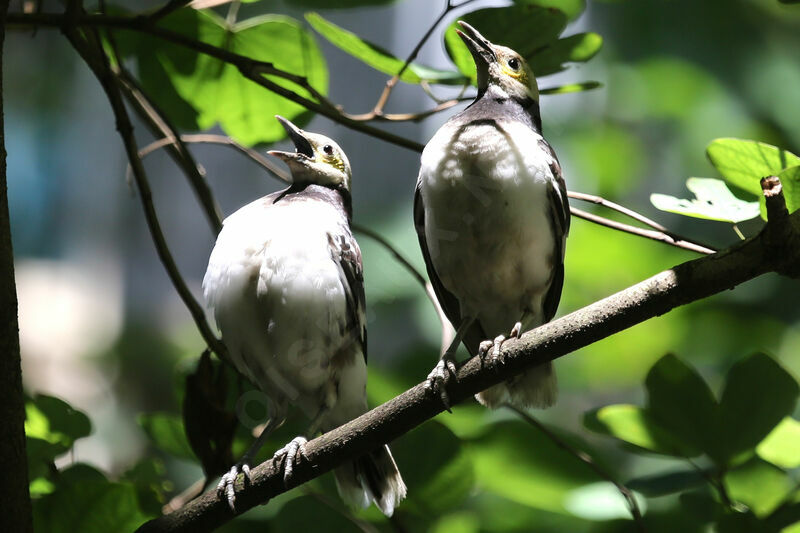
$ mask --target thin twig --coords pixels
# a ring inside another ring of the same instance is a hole
[[[597,464],[589,454],[572,446],[541,423],[527,412],[514,406],[506,403],[505,407],[513,411],[525,421],[537,429],[559,447],[572,455],[579,460],[584,463],[602,478],[608,481],[614,485],[626,501],[634,521],[639,531],[644,533],[646,530],[642,514],[635,496],[631,490],[622,483],[618,481],[608,472]]]
[[[703,254],[714,254],[715,250],[690,242],[680,240],[676,240],[672,237],[660,231],[649,230],[636,227],[609,219],[572,207],[569,209],[574,216],[611,228],[668,244],[672,246]]]
[[[105,53],[97,46],[93,47],[79,35],[75,28],[64,28],[64,34],[95,75],[106,93],[116,121],[116,125],[127,154],[139,192],[139,196],[145,213],[145,218],[159,257],[173,285],[189,311],[197,327],[208,346],[223,359],[227,359],[227,352],[224,346],[211,330],[207,322],[203,309],[195,299],[182,277],[167,244],[154,207],[151,189],[142,162],[139,157],[133,132],[133,128],[122,98],[122,92],[109,64]]]
[[[393,89],[400,79],[403,74],[418,55],[421,49],[430,37],[435,29],[441,22],[452,10],[470,3],[475,0],[467,0],[458,5],[453,5],[451,0],[446,0],[444,9],[437,19],[435,20],[413,49],[398,72],[387,82],[372,111],[361,115],[357,115],[358,120],[370,120],[379,117],[389,120],[418,120],[424,117],[450,107],[457,104],[458,100],[452,100],[439,104],[432,111],[414,114],[384,115],[383,110]]]
[[[637,212],[599,196],[572,191],[568,191],[568,196],[571,198],[596,204],[614,210],[648,226],[670,237],[674,240],[688,242],[702,247],[711,250],[712,248],[704,244],[682,236],[668,229],[662,225]]]

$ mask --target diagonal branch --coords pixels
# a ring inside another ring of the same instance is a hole
[[[759,234],[724,251],[675,266],[620,292],[524,334],[521,339],[504,342],[501,352],[502,364],[495,368],[484,367],[479,358],[472,358],[459,368],[456,379],[449,384],[448,393],[453,403],[463,401],[478,392],[520,373],[526,369],[562,356],[678,307],[730,289],[744,282],[769,272],[776,272],[796,278],[800,277],[800,211],[788,216],[777,178],[762,179],[770,221]],[[444,410],[440,398],[426,391],[425,382],[420,384],[356,419],[311,441],[306,446],[306,459],[296,466],[288,487],[284,485],[280,465],[270,460],[253,469],[251,485],[237,496],[237,508],[242,512],[371,450],[378,444],[392,441]],[[225,501],[219,500],[215,491],[210,491],[179,510],[144,524],[138,532],[209,531],[234,518]]]
[[[99,46],[92,46],[75,28],[64,28],[64,34],[95,75],[106,93],[114,113],[117,129],[122,139],[139,192],[139,196],[145,213],[145,218],[159,257],[179,295],[188,309],[207,345],[224,360],[227,360],[227,352],[224,346],[211,330],[206,320],[204,310],[195,299],[182,277],[167,244],[154,207],[151,189],[138,152],[131,122],[124,104],[118,82],[112,71],[105,54]]]

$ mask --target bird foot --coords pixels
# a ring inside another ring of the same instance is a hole
[[[299,456],[307,460],[305,445],[308,441],[304,436],[297,436],[283,447],[275,452],[273,459],[284,460],[283,471],[284,484],[288,485],[293,473],[293,471]]]
[[[508,337],[501,335],[497,336],[494,340],[487,340],[480,343],[478,351],[478,354],[482,362],[487,363],[491,366],[504,363],[504,359],[501,355],[501,348],[503,343],[509,338],[513,338],[520,339],[522,332],[522,327],[521,322],[517,322],[513,327]]]
[[[218,484],[217,489],[218,497],[226,499],[228,504],[232,511],[235,511],[235,482],[240,472],[244,475],[245,484],[249,483],[250,479],[250,467],[246,460],[236,464],[226,473],[222,476]]]
[[[449,397],[446,390],[446,386],[450,379],[455,379],[456,375],[456,368],[454,359],[449,355],[446,352],[429,374],[425,385],[426,389],[438,395],[441,399],[446,409],[450,412],[450,404]]]

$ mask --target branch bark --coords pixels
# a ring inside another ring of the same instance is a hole
[[[463,401],[478,392],[536,365],[555,359],[680,306],[722,292],[769,271],[800,278],[800,211],[788,216],[777,177],[763,180],[770,221],[758,235],[721,252],[681,264],[593,304],[524,334],[521,339],[504,342],[501,353],[503,363],[494,368],[484,367],[478,358],[472,358],[459,368],[456,379],[448,387],[448,393],[453,404]],[[288,486],[284,486],[280,465],[270,460],[252,470],[252,482],[245,492],[237,485],[237,507],[240,513],[375,448],[378,444],[392,441],[444,410],[440,399],[427,391],[423,382],[406,392],[350,422],[309,442],[306,447],[307,459],[298,463]],[[181,509],[144,524],[138,531],[142,533],[197,531],[210,531],[235,517],[213,489]]]
[[[29,494],[25,436],[24,429],[25,411],[21,372],[21,363],[18,328],[17,300],[7,190],[6,161],[2,94],[3,48],[5,33],[5,21],[9,0],[0,0],[0,422],[0,473],[0,500],[8,511],[3,513],[0,529],[7,531],[33,532],[31,503]]]

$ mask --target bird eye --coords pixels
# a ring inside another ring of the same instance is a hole
[[[507,65],[513,70],[515,71],[519,69],[520,65],[519,59],[511,57],[507,62]]]
[[[322,149],[325,154],[328,155],[332,155],[333,153],[333,148],[331,145],[327,144],[325,145],[324,145]]]

